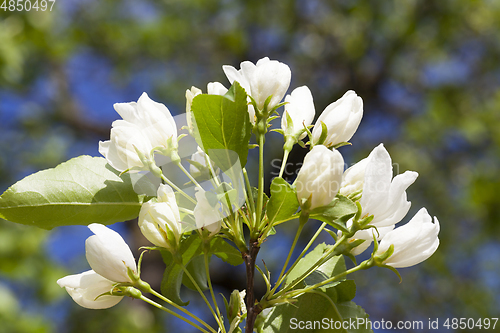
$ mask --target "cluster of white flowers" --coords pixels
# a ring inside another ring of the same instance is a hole
[[[438,246],[439,222],[431,217],[423,207],[406,225],[395,229],[395,225],[405,217],[410,207],[405,191],[417,178],[417,172],[408,171],[393,178],[392,161],[384,146],[380,143],[366,158],[344,171],[344,160],[337,148],[348,143],[358,128],[363,114],[363,100],[353,91],[348,91],[338,100],[327,106],[313,125],[315,110],[312,94],[306,86],[298,87],[285,97],[291,78],[290,67],[278,61],[263,57],[256,64],[246,61],[241,63],[239,70],[231,66],[222,66],[230,83],[237,81],[248,94],[248,114],[251,122],[255,124],[264,110],[273,110],[284,99],[286,103],[281,119],[281,130],[287,142],[296,143],[308,136],[311,149],[305,158],[294,185],[299,203],[304,212],[327,206],[339,194],[358,200],[362,210],[361,218],[373,216],[366,229],[356,232],[351,239],[365,241],[351,252],[356,255],[367,249],[375,237],[379,243],[375,255],[382,255],[391,249],[392,254],[384,258],[383,264],[397,268],[414,265],[426,259],[434,253]],[[151,100],[145,92],[137,102],[114,104],[115,109],[123,119],[113,121],[110,140],[99,143],[99,151],[116,170],[123,172],[155,171],[155,154],[169,156],[173,159],[177,156],[178,142],[178,128],[167,107]],[[99,224],[93,224],[88,227],[96,234],[86,241],[87,259],[93,270],[59,279],[58,284],[65,288],[77,303],[87,308],[104,308],[113,306],[122,298],[111,294],[116,284],[131,283],[130,272],[137,273],[136,263],[129,248],[117,233]],[[186,230],[174,192],[170,186],[161,184],[157,191],[157,197],[143,204],[138,219],[139,227],[145,238],[155,245],[173,252],[177,249],[182,235]],[[195,226],[203,237],[212,237],[218,234],[223,226],[220,204],[209,201],[202,188],[196,188],[196,205],[192,213]],[[191,173],[196,176],[202,173],[201,168],[206,168],[209,158],[199,147],[192,157]],[[193,87],[186,91],[186,110],[188,129],[193,132],[191,106],[194,98],[202,93],[200,89]],[[208,94],[223,95],[229,90],[220,83],[214,82],[207,85]]]
[[[393,178],[392,162],[389,154],[381,143],[366,158],[344,171],[344,161],[342,155],[333,147],[351,139],[361,121],[363,110],[363,101],[354,91],[349,91],[337,101],[328,106],[319,117],[312,131],[312,149],[306,156],[297,177],[296,184],[297,195],[301,204],[307,202],[307,208],[312,209],[325,206],[331,202],[338,193],[344,195],[359,194],[363,217],[374,216],[368,226],[377,228],[376,233],[373,229],[359,230],[350,241],[360,239],[365,241],[353,250],[353,254],[358,255],[368,248],[373,239],[373,234],[377,233],[380,244],[376,254],[383,254],[392,244],[395,252],[383,263],[396,268],[415,265],[425,260],[433,254],[439,245],[439,223],[435,217],[434,221],[423,207],[408,224],[393,230],[396,224],[404,218],[410,209],[410,204],[407,200],[406,190],[416,179],[418,174],[410,170]],[[311,95],[308,89],[303,87],[295,89],[289,97],[291,102],[285,109],[295,123],[303,123],[303,129],[294,129],[289,132],[301,136],[306,127],[311,123],[309,114],[314,112]],[[288,128],[283,116],[282,126],[285,133]]]

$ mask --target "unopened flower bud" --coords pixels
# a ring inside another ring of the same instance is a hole
[[[360,123],[363,113],[363,101],[355,92],[350,90],[345,93],[340,99],[326,107],[317,120],[312,133],[314,143],[317,144],[322,135],[323,129],[321,123],[322,122],[326,125],[327,131],[325,141],[320,143],[328,147],[336,145],[343,142],[348,142],[352,137],[356,131]]]
[[[322,145],[317,145],[305,157],[304,162],[297,176],[296,185],[297,197],[302,206],[308,199],[310,203],[309,209],[326,206],[334,199],[338,192],[340,187],[344,165],[344,161],[342,155],[336,150],[332,151]]]
[[[133,255],[129,247],[118,233],[101,224],[94,223],[87,226],[95,234],[88,238],[85,243],[86,251],[86,257],[92,269],[98,274],[112,281],[119,282],[132,282],[128,274],[128,268],[137,274],[137,266]]]
[[[311,124],[315,114],[315,111],[312,94],[307,86],[303,86],[293,90],[291,94],[286,96],[285,100],[286,104],[284,113],[281,120],[281,127],[285,134],[286,135],[293,136],[298,139],[302,139],[307,135],[305,128]],[[288,124],[288,118],[292,119],[292,124]]]
[[[157,199],[149,201],[143,204],[139,214],[138,223],[142,233],[150,242],[157,246],[166,248],[172,250],[176,248],[182,233],[182,228],[179,210],[176,202],[175,195],[170,186],[161,184],[157,193]]]

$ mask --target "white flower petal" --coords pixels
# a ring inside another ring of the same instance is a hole
[[[145,92],[140,97],[137,103],[133,102],[129,103],[116,103],[114,106],[116,111],[122,116],[122,120],[117,120],[113,122],[109,141],[103,145],[101,143],[99,151],[107,160],[109,164],[119,171],[125,171],[132,168],[134,173],[142,170],[149,171],[149,165],[153,160],[152,152],[153,148],[169,148],[168,139],[172,142],[172,147],[176,147],[177,141],[177,130],[175,122],[168,109],[165,105],[152,101]],[[140,154],[144,156],[145,161],[141,160]]]
[[[101,224],[94,223],[88,226],[91,231],[95,234],[86,240],[86,258],[93,270],[100,275],[112,281],[119,282],[131,282],[127,272],[127,266],[134,272],[137,272],[136,262],[130,249],[121,236],[116,232]]]
[[[142,233],[149,241],[157,246],[168,248],[170,249],[176,247],[180,240],[182,232],[182,226],[180,222],[180,215],[174,193],[170,186],[162,184],[159,188],[157,195],[157,202],[149,201],[143,204],[139,214],[138,223]]]
[[[291,73],[290,69],[287,65],[275,60],[270,60],[266,57],[259,60],[256,65],[248,61],[241,62],[239,71],[231,66],[223,66],[224,72],[231,83],[237,81],[256,102],[258,107],[262,109],[267,98],[272,95],[271,101],[268,107],[270,109],[277,105],[283,98],[289,86],[291,78]]]
[[[377,213],[386,211],[387,205],[386,199],[390,190],[392,175],[392,162],[390,156],[382,144],[379,144],[370,154],[368,158],[369,160],[365,172],[365,179],[363,189],[363,194],[360,203],[363,208],[363,216],[366,213],[377,216]],[[376,225],[374,222],[372,224]]]
[[[293,128],[290,134],[295,136],[299,133],[303,132],[298,139],[303,139],[307,134],[304,129],[304,125],[306,127],[311,124],[315,114],[315,111],[312,94],[307,86],[302,86],[293,90],[291,94],[286,96],[285,100],[288,104],[285,105],[285,110],[281,120],[282,120],[281,125],[283,131],[287,132],[287,127],[288,127],[286,114],[288,114],[292,120],[293,124]]]
[[[321,136],[322,132],[321,121],[326,125],[328,130],[326,139],[324,144],[328,146],[332,146],[342,142],[347,142],[351,139],[358,127],[363,114],[363,103],[361,98],[353,91],[347,91],[339,100],[327,106],[318,119],[312,131],[313,140],[316,144]]]
[[[297,176],[296,185],[297,196],[300,203],[305,199],[311,198],[311,205],[310,209],[325,206],[331,202],[335,197],[339,190],[341,182],[344,163],[342,155],[336,150],[332,151],[322,145],[317,145],[305,156],[303,164]]]
[[[433,224],[431,217],[425,208],[422,208],[407,224],[395,229],[387,234],[380,243],[377,253],[382,255],[392,245],[394,245],[394,252],[384,263],[393,267],[398,268],[413,266],[429,258],[436,250],[439,245],[438,235],[440,228],[439,222],[436,217]]]
[[[62,278],[57,281],[60,287],[65,288],[68,293],[76,303],[85,308],[92,309],[105,309],[113,306],[120,302],[123,297],[117,296],[106,295],[99,297],[98,296],[111,291],[113,287],[114,282],[107,279],[94,272],[93,269],[80,274],[70,275]]]
[[[219,82],[211,82],[207,84],[207,90],[208,94],[213,95],[225,95],[228,91],[228,89],[223,85]]]
[[[219,232],[221,227],[221,223],[222,217],[220,213],[220,205],[221,204],[217,203],[214,208],[209,202],[203,190],[196,188],[195,198],[196,196],[197,203],[194,209],[194,214],[196,226],[199,229],[203,228],[209,231],[211,235],[213,235]]]

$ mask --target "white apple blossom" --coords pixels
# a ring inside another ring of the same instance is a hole
[[[240,70],[228,65],[223,66],[223,70],[231,84],[236,80],[245,89],[246,93],[252,97],[256,102],[258,108],[262,111],[267,98],[272,95],[268,108],[269,110],[275,107],[283,98],[289,86],[291,78],[291,71],[289,66],[276,60],[271,60],[267,57],[258,60],[256,65],[249,61],[245,61],[240,64]],[[252,123],[254,121],[251,116]]]
[[[161,184],[157,192],[157,198],[144,203],[141,208],[138,220],[138,224],[143,235],[152,243],[157,246],[169,249],[175,249],[180,240],[182,233],[182,229],[181,220],[178,207],[173,190],[167,185]]]
[[[362,189],[362,196],[359,202],[362,208],[362,213],[363,217],[373,215],[374,217],[370,224],[377,227],[385,227],[393,225],[399,222],[407,213],[412,204],[407,200],[406,189],[414,182],[418,175],[416,172],[408,171],[393,178],[392,162],[389,154],[382,144],[373,149],[369,156],[348,169],[344,172],[340,194],[344,195],[348,195]],[[370,240],[370,235],[363,239]],[[357,234],[355,238],[360,238]]]
[[[305,200],[310,199],[310,209],[328,205],[335,197],[340,187],[344,165],[344,161],[342,155],[336,150],[332,151],[322,145],[315,146],[305,157],[303,164],[298,174],[296,181],[296,188],[298,200],[302,205]]]
[[[435,216],[433,224],[432,218],[428,213],[426,209],[422,208],[417,213],[408,223],[391,231],[384,236],[381,241],[375,255],[381,255],[389,249],[392,244],[394,247],[394,252],[388,259],[384,260],[383,264],[391,266],[395,268],[401,268],[415,265],[427,259],[435,252],[439,245],[439,241],[438,234],[440,230],[439,222]]]
[[[307,86],[302,86],[293,90],[291,94],[285,97],[285,102],[287,102],[284,113],[281,119],[281,128],[286,134],[302,139],[307,135],[305,128],[311,124],[315,115],[315,111],[312,94]],[[288,124],[287,113],[291,119],[293,124]]]
[[[137,102],[123,103],[118,103],[114,104],[114,108],[122,118],[113,122],[109,141],[99,141],[99,151],[107,160],[110,165],[117,170],[122,172],[127,170],[132,171],[150,170],[149,163],[154,163],[153,150],[157,150],[166,154],[171,149],[177,149],[177,131],[176,124],[167,107],[150,99],[146,93],[143,93]]]
[[[213,236],[219,232],[221,228],[221,223],[222,217],[220,211],[221,207],[220,203],[216,202],[215,206],[211,205],[207,198],[206,199],[205,191],[199,188],[196,188],[195,198],[196,196],[197,203],[194,209],[194,214],[196,226],[197,229],[204,229],[209,231],[209,236]]]
[[[124,297],[120,296],[108,295],[99,296],[111,291],[116,283],[131,283],[132,280],[128,274],[128,268],[137,275],[137,266],[131,250],[119,234],[103,225],[94,223],[87,227],[95,234],[86,240],[86,256],[92,270],[87,271],[79,274],[71,275],[62,278],[57,281],[60,287],[64,287],[76,303],[83,307],[91,309],[102,309],[111,307],[115,305]]]
[[[118,233],[101,224],[94,223],[87,226],[95,234],[88,238],[85,243],[86,251],[86,257],[92,269],[98,274],[114,282],[133,282],[129,276],[127,268],[130,268],[137,275],[137,266],[133,255],[129,247]]]
[[[354,91],[350,90],[345,93],[340,99],[327,106],[315,123],[312,133],[314,144],[318,143],[322,133],[322,128],[321,121],[325,124],[328,130],[325,141],[321,144],[328,146],[333,146],[343,142],[348,142],[352,137],[356,131],[360,123],[363,113],[363,101]]]
[[[123,296],[105,295],[98,297],[100,295],[110,292],[113,288],[114,282],[103,277],[92,270],[91,270],[78,274],[66,276],[58,280],[57,282],[59,286],[65,288],[68,293],[77,304],[85,308],[92,309],[105,309],[113,306],[120,302]]]

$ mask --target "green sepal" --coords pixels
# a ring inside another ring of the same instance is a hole
[[[287,104],[289,104],[289,102],[282,102],[278,104],[274,107],[272,108],[274,109],[270,110],[270,112],[274,112],[275,111],[279,108],[286,105]],[[271,95],[270,97],[272,97]]]
[[[285,132],[281,129],[273,129],[269,131],[272,132],[276,132],[280,134],[285,135]]]
[[[320,145],[324,144],[325,141],[327,137],[328,133],[328,128],[326,124],[322,121],[320,121],[321,127],[322,129],[321,134],[319,138],[314,144],[315,145]],[[311,136],[311,143],[312,141],[312,134]]]
[[[356,191],[348,195],[347,197],[353,201],[359,201],[359,200],[362,196],[362,190],[357,190],[359,191]]]
[[[340,147],[348,145],[353,145],[349,142],[341,142],[337,144],[332,146],[332,148],[337,149]]]
[[[382,267],[387,268],[394,272],[398,277],[400,281],[399,283],[402,283],[402,278],[400,274],[394,267],[388,265],[384,265],[380,267]]]

